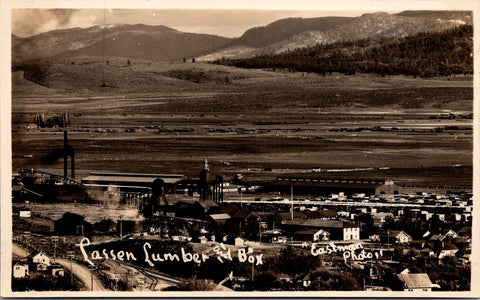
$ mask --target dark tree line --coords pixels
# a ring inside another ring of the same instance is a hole
[[[337,72],[352,75],[358,72],[379,74],[380,76],[401,74],[421,77],[448,76],[455,74],[473,74],[473,27],[469,25],[463,25],[458,27],[441,32],[425,32],[412,36],[401,38],[364,39],[353,41],[342,41],[331,44],[321,45],[298,49],[280,54],[266,54],[244,59],[219,59],[212,63],[247,68],[261,68],[284,69],[291,71],[312,72],[324,75],[328,73]]]

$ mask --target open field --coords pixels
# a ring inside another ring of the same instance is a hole
[[[207,157],[213,172],[225,174],[227,178],[241,172],[250,180],[275,178],[275,172],[253,172],[248,169],[280,169],[391,168],[386,176],[405,184],[472,185],[472,119],[465,117],[472,112],[473,100],[472,82],[468,77],[429,79],[415,79],[403,76],[380,77],[361,74],[353,76],[337,75],[322,76],[310,74],[248,70],[199,63],[175,64],[136,62],[130,67],[123,62],[112,60],[105,73],[106,79],[116,83],[104,88],[100,87],[103,72],[98,60],[85,60],[84,64],[58,61],[47,66],[37,85],[16,75],[13,79],[12,120],[13,173],[22,168],[38,168],[58,174],[63,174],[63,163],[57,152],[63,147],[63,128],[36,128],[33,122],[36,113],[44,113],[47,118],[64,111],[68,112],[71,124],[69,128],[69,143],[75,150],[77,181],[92,171],[105,170],[123,172],[162,173],[178,173],[196,176]],[[462,116],[455,119],[438,119],[443,108]]]

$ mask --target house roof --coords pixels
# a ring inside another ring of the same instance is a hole
[[[103,219],[100,221],[95,223],[96,226],[107,226],[112,225],[117,223],[110,219]]]
[[[281,235],[283,232],[281,230],[275,229],[271,229],[273,230],[268,230],[260,232],[263,234],[261,235]]]
[[[225,213],[231,216],[233,216],[239,209],[240,211],[240,207],[232,206],[220,206],[218,207],[212,207],[211,211],[209,212],[216,214],[221,214]]]
[[[285,221],[284,225],[298,226],[302,226],[316,228],[340,228],[353,227],[357,227],[357,226],[349,223],[337,220],[330,220],[308,219],[295,219],[293,220],[289,220]]]
[[[299,230],[295,231],[294,235],[313,235],[321,231],[323,232],[323,230],[321,229],[302,229],[304,230]]]
[[[225,213],[220,213],[222,214],[210,214],[210,217],[214,220],[223,220],[230,219],[230,215]]]
[[[315,211],[305,211],[304,214],[309,218],[315,218],[332,217],[336,217],[337,215],[337,213],[331,210],[319,210]]]
[[[386,230],[388,231],[383,231],[380,235],[383,237],[389,237],[396,238],[400,235],[402,235],[402,234],[410,237],[411,236],[407,233],[403,231],[399,230]]]
[[[15,185],[13,186],[12,187],[12,191],[20,191],[25,187],[20,185]]]
[[[84,221],[84,216],[74,213],[69,212],[65,212],[60,219],[56,220],[57,221],[63,220],[67,221],[71,221],[76,222],[76,221],[80,222]]]
[[[433,285],[427,273],[418,273],[416,274],[397,274],[398,278],[404,283],[405,287],[410,288],[429,288]]]
[[[463,233],[463,234],[467,233],[471,234],[472,230],[473,229],[469,226],[465,226],[461,228],[458,232],[459,233]]]
[[[199,201],[195,202],[197,203],[203,207],[204,209],[208,210],[213,207],[218,207],[219,205],[215,202],[212,200],[207,200],[203,201]]]
[[[450,229],[444,229],[443,228],[442,233],[445,234],[451,233],[456,234],[456,232],[454,230]]]
[[[436,235],[432,235],[429,240],[434,241],[443,241],[445,238],[445,236],[437,234]]]
[[[381,238],[382,237],[389,237],[394,238],[398,237],[401,233],[408,235],[406,236],[410,236],[409,234],[404,231],[400,230],[385,230],[380,233]]]
[[[238,210],[232,217],[232,218],[239,219],[244,219],[248,218],[253,215],[254,216],[259,217],[259,216],[256,212],[248,210]]]
[[[38,255],[41,254],[45,255],[47,257],[49,256],[47,255],[42,251],[38,250],[35,250],[31,252],[28,256],[29,258],[33,258]]]
[[[428,242],[425,240],[412,240],[410,243],[410,244],[415,245],[420,245],[425,244]]]
[[[445,242],[445,244],[444,242],[441,249],[444,250],[458,250],[458,247],[457,247],[453,244],[449,242]]]
[[[420,252],[429,253],[433,252],[434,251],[430,248],[427,247],[422,249],[421,248]]]
[[[61,265],[57,263],[53,264],[49,267],[52,269],[61,269],[65,268]]]
[[[388,217],[393,217],[393,213],[389,212],[376,212],[374,213],[369,213],[374,217],[379,217],[377,218]]]
[[[287,220],[291,219],[291,212],[282,212],[277,214],[280,218],[284,220]],[[294,212],[293,217],[294,215],[294,219],[304,219],[308,216],[304,213],[306,212]]]
[[[471,240],[467,237],[462,236],[458,236],[454,238],[453,237],[452,241],[454,244],[465,243],[469,243],[470,241]]]

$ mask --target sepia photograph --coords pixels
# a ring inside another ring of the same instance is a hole
[[[416,1],[374,1],[362,3],[317,1],[214,1],[205,4],[189,1],[49,2],[6,1],[2,4],[1,159],[2,296],[15,297],[223,297],[328,297],[333,296],[364,297],[479,297],[478,276],[471,271],[478,266],[478,206],[474,209],[474,167],[478,122],[474,122],[475,58],[474,29],[479,7],[478,2]]]

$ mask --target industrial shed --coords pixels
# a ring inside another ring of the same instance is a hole
[[[292,186],[294,191],[295,195],[303,194],[304,195],[329,195],[333,193],[340,193],[342,192],[346,195],[352,195],[358,193],[364,193],[365,195],[386,194],[399,194],[403,192],[401,186],[395,184],[393,180],[389,179],[385,180],[371,179],[357,179],[337,178],[299,177],[294,177],[278,176],[276,180],[264,186],[265,192],[276,191],[284,193],[290,193]]]
[[[149,174],[127,173],[106,173],[94,172],[81,180],[81,183],[86,186],[102,186],[106,187],[111,186],[122,188],[124,190],[134,190],[144,188],[154,188],[157,183],[163,183],[166,193],[175,191],[175,185],[182,180],[185,179],[184,175],[174,174]]]
[[[164,194],[175,193],[176,185],[184,179],[184,175],[172,174],[149,174],[127,173],[103,173],[95,172],[86,177],[81,180],[82,185],[85,187],[88,194],[93,200],[103,202],[107,205],[112,205],[125,204],[133,206],[141,207],[143,203],[149,202],[152,197],[161,202],[161,198]]]

